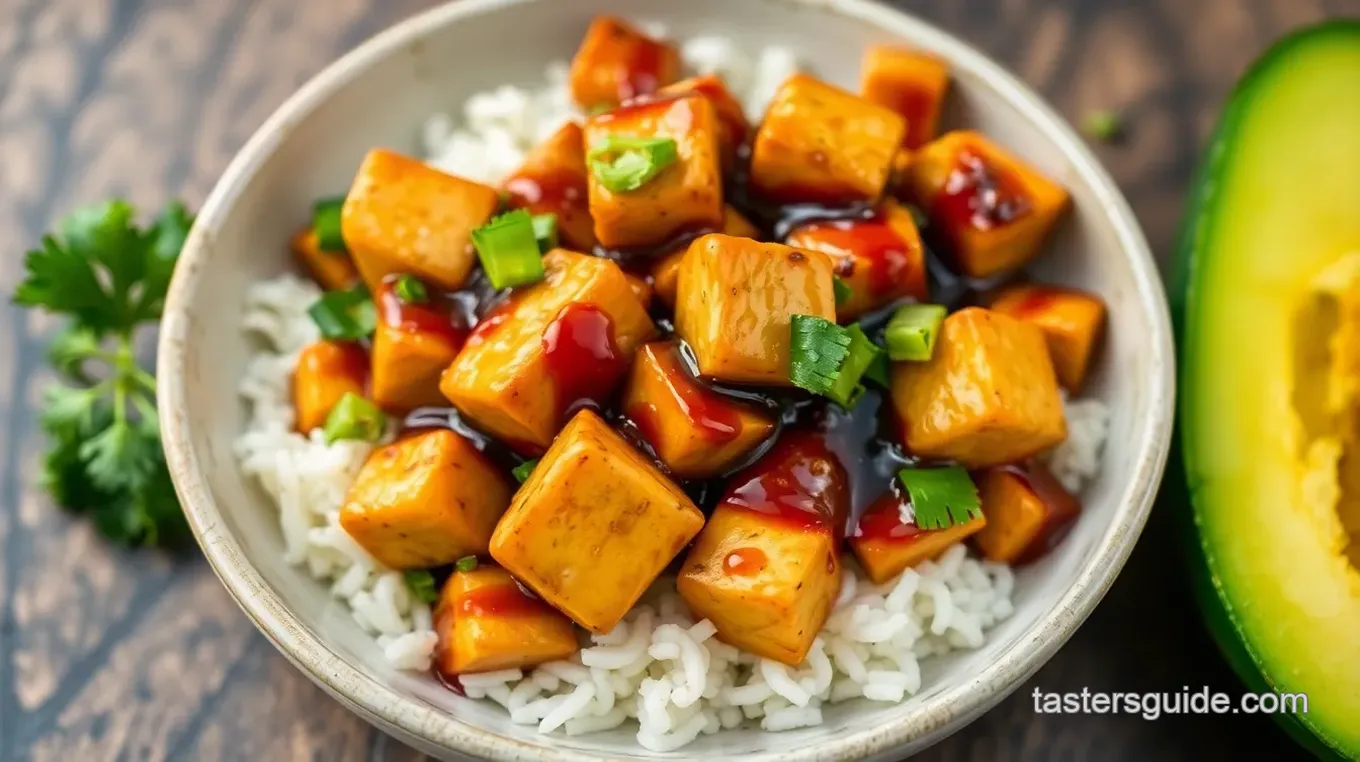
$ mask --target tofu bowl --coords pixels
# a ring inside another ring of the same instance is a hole
[[[371,39],[308,82],[246,143],[202,207],[172,282],[159,348],[160,412],[168,463],[192,527],[212,568],[262,632],[320,687],[381,729],[439,759],[896,759],[923,749],[981,715],[1041,667],[1092,611],[1120,571],[1147,518],[1168,453],[1174,392],[1169,319],[1155,265],[1127,203],[1079,137],[1031,91],[965,43],[910,17],[865,0],[624,0],[462,0],[420,14]]]

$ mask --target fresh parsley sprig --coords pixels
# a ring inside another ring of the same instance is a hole
[[[56,502],[72,511],[89,514],[102,535],[126,545],[171,545],[187,536],[187,526],[163,457],[156,409],[154,377],[137,360],[135,342],[138,330],[160,320],[171,275],[194,218],[181,203],[170,203],[148,227],[138,227],[134,208],[125,201],[116,200],[74,211],[25,258],[25,278],[14,291],[13,303],[68,318],[70,323],[52,340],[48,359],[60,381],[46,388],[39,423],[49,443],[40,480]]]

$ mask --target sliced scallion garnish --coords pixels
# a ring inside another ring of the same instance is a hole
[[[472,232],[472,239],[484,271],[493,287],[497,289],[526,285],[543,279],[545,273],[532,215],[526,210],[518,209],[500,215]]]

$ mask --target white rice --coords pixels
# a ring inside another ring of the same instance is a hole
[[[658,580],[646,598],[611,633],[591,636],[589,645],[567,661],[544,664],[526,674],[519,669],[461,677],[467,696],[500,702],[517,723],[574,736],[636,723],[638,744],[657,752],[679,749],[701,735],[749,723],[773,732],[821,724],[823,706],[857,698],[896,704],[921,689],[920,658],[981,646],[987,630],[1012,613],[1010,568],[973,558],[958,544],[934,562],[926,562],[882,586],[871,585],[848,554],[845,580],[837,604],[804,663],[796,669],[748,654],[717,640],[709,620],[693,621],[669,576]],[[326,582],[398,670],[428,670],[436,640],[429,606],[412,599],[400,573],[382,567],[339,528],[338,517],[344,494],[373,446],[353,441],[325,445],[318,431],[306,436],[295,433],[290,383],[298,352],[318,335],[305,310],[321,292],[311,282],[290,275],[255,285],[248,295],[243,326],[265,344],[249,365],[240,389],[249,409],[248,427],[235,446],[244,472],[256,478],[278,507],[287,560]],[[432,116],[422,133],[424,153],[431,165],[467,177],[494,184],[519,165],[527,151],[570,119],[580,118],[566,90],[567,64],[559,61],[546,68],[546,84],[536,90],[503,86],[469,97],[458,122],[448,115]],[[682,57],[691,73],[719,73],[756,122],[778,84],[798,68],[791,51],[767,48],[753,61],[723,37],[699,37],[681,43]],[[1099,400],[1064,400],[1070,435],[1048,458],[1058,480],[1075,493],[1098,472],[1109,412]]]

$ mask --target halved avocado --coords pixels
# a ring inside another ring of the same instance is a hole
[[[1191,509],[1186,515],[1197,590],[1209,627],[1230,662],[1253,690],[1307,694],[1307,711],[1277,716],[1298,740],[1320,757],[1360,759],[1360,392],[1360,21],[1335,21],[1303,29],[1279,41],[1252,67],[1231,96],[1205,158],[1182,235],[1171,299],[1178,337],[1180,384],[1177,438],[1184,478]]]

